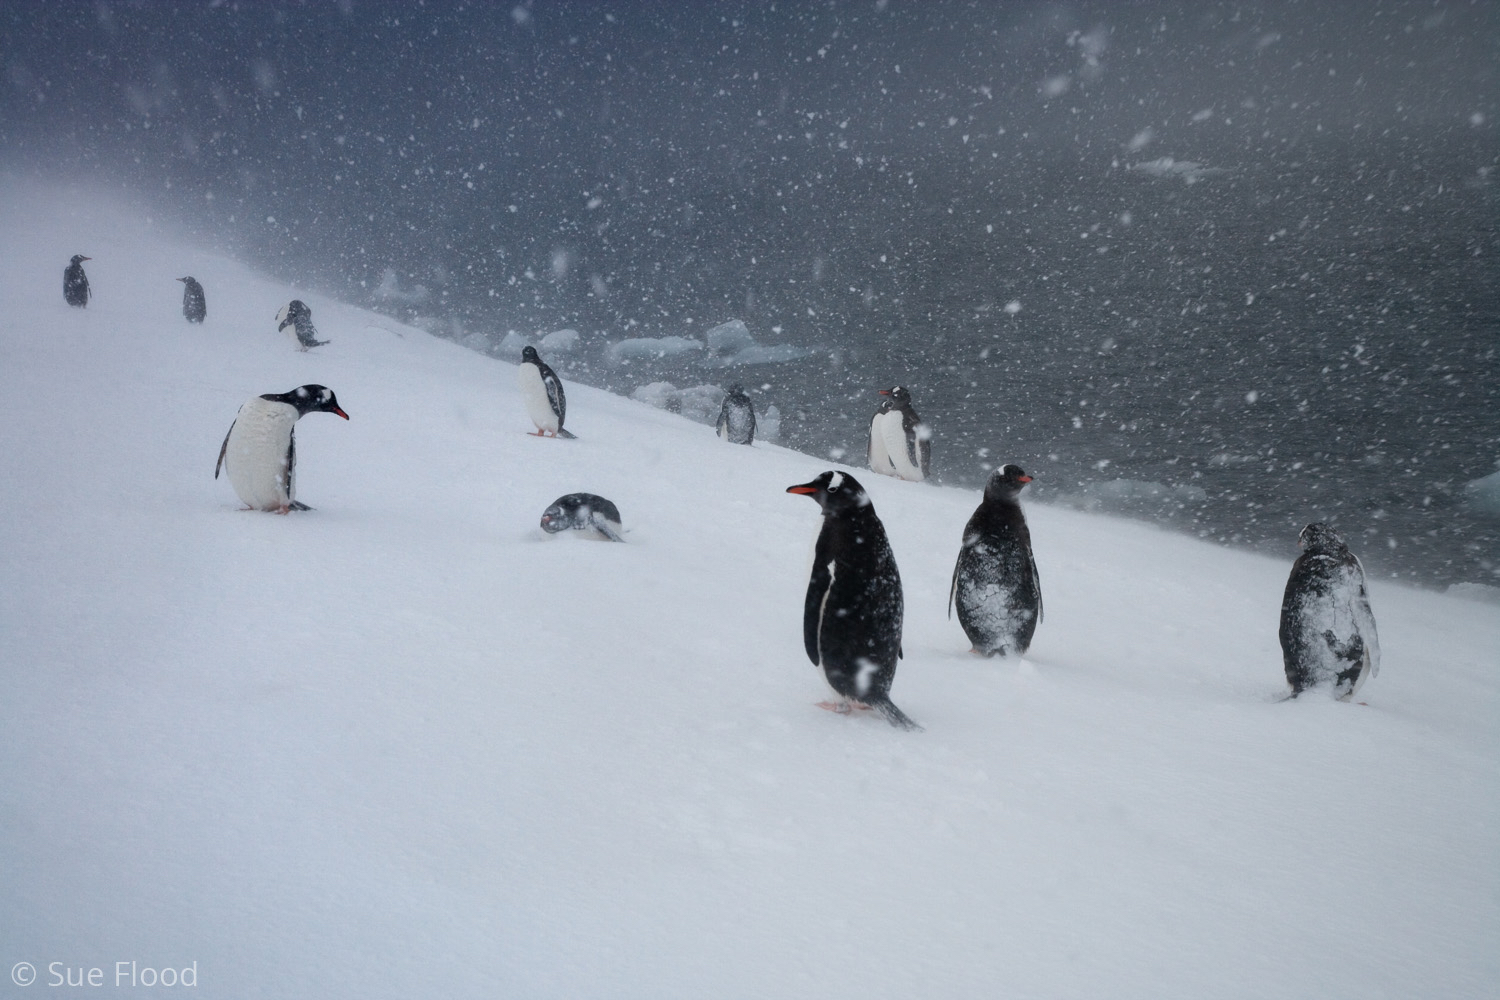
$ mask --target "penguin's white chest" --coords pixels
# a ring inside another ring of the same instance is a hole
[[[921,468],[920,454],[925,442],[919,433],[920,427],[915,428],[910,439],[905,428],[903,414],[898,410],[893,409],[880,418],[879,430],[890,467],[898,478],[910,481],[921,481],[925,478]]]
[[[559,416],[555,411],[544,380],[538,367],[534,363],[522,362],[517,369],[517,382],[529,417],[540,431],[556,434],[560,426]]]
[[[241,408],[229,436],[225,457],[228,477],[237,495],[247,506],[261,510],[278,510],[287,506],[294,497],[293,471],[288,460],[294,427],[299,415],[295,407],[285,403],[255,398]]]

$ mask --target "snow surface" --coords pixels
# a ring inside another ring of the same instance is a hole
[[[1048,611],[1025,661],[974,659],[944,604],[962,529],[980,495],[860,473],[890,534],[906,588],[905,654],[892,693],[925,734],[815,709],[827,688],[804,658],[799,621],[818,509],[783,490],[829,465],[775,446],[729,447],[706,427],[628,399],[569,384],[571,442],[532,438],[511,366],[193,249],[138,212],[95,206],[97,196],[7,181],[0,207],[0,446],[5,457],[0,652],[0,966],[36,965],[35,995],[63,967],[197,967],[196,995],[219,997],[1490,997],[1500,981],[1500,756],[1497,606],[1373,582],[1385,667],[1354,706],[1316,695],[1284,703],[1276,617],[1295,542],[1281,561],[1235,552],[1126,521],[1034,504],[1028,508]],[[318,509],[302,515],[245,514],[212,466],[225,430],[247,395],[326,383],[353,419],[300,422],[298,496]],[[629,544],[599,545],[543,536],[536,519],[556,496],[585,489],[619,504]],[[293,294],[310,303],[329,346],[296,353],[270,319]],[[96,295],[86,311],[63,305],[60,268],[83,252]],[[215,306],[201,327],[182,320],[177,274],[197,274]]]

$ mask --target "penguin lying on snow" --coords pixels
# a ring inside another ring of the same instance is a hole
[[[202,323],[206,316],[206,301],[203,287],[195,278],[189,276],[175,279],[185,284],[183,296],[183,315],[189,322]]]
[[[299,417],[311,412],[330,412],[348,420],[348,415],[339,406],[332,390],[320,385],[308,384],[282,394],[265,394],[252,398],[241,407],[224,440],[215,469],[215,478],[227,467],[229,481],[247,508],[286,514],[292,509],[307,510],[311,508],[294,500],[295,445],[294,428]]]
[[[885,398],[871,421],[868,451],[869,466],[873,471],[910,481],[923,481],[929,475],[931,430],[914,411],[909,391],[903,387],[898,386],[879,391]]]
[[[546,532],[554,534],[571,529],[585,533],[584,537],[620,542],[624,541],[620,514],[615,504],[605,498],[589,493],[573,493],[561,497],[548,507],[542,516],[540,525]]]
[[[517,379],[528,414],[537,428],[534,436],[548,436],[572,439],[576,436],[562,428],[566,412],[566,400],[562,383],[554,371],[542,360],[534,347],[526,345],[522,353],[522,360],[517,370]]]
[[[317,332],[312,322],[312,313],[310,308],[300,300],[292,300],[277,313],[278,331],[285,331],[291,328],[291,334],[298,344],[298,349],[305,352],[312,347],[326,345],[329,341],[316,339]]]
[[[70,263],[64,270],[63,289],[66,303],[74,307],[86,307],[91,296],[91,289],[81,262],[93,259],[80,254],[72,257]]]
[[[734,384],[727,390],[716,425],[716,432],[721,439],[728,442],[745,445],[752,445],[756,428],[756,422],[753,403],[740,385]]]
[[[1323,522],[1309,523],[1299,535],[1300,554],[1293,565],[1284,594],[1279,631],[1285,671],[1294,698],[1308,687],[1331,683],[1340,700],[1351,700],[1368,677],[1378,674],[1380,655],[1374,619],[1369,603],[1362,566],[1336,530]]]
[[[843,472],[827,471],[808,483],[789,487],[786,492],[812,496],[824,514],[804,608],[804,644],[809,659],[821,668],[840,701],[820,706],[847,714],[851,706],[876,708],[894,727],[921,729],[892,703],[888,695],[901,651],[904,605],[900,575],[882,523],[860,483]]]
[[[1025,516],[1018,502],[1020,492],[1032,479],[1018,466],[1009,464],[991,473],[981,502],[966,525],[950,588],[949,616],[957,605],[959,620],[976,653],[988,656],[1026,653],[1042,613],[1040,586]]]

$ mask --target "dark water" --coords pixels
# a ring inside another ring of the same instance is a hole
[[[942,482],[979,485],[990,466],[1014,460],[1036,475],[1035,498],[1127,513],[1227,543],[1291,556],[1297,529],[1314,518],[1339,523],[1372,572],[1430,585],[1500,581],[1500,522],[1467,503],[1464,484],[1495,471],[1500,441],[1500,3],[1310,0],[1301,3],[827,2],[661,4],[580,0],[415,6],[348,1],[330,4],[15,4],[0,10],[0,166],[127,193],[211,246],[318,294],[363,303],[490,353],[507,337],[573,327],[584,338],[577,356],[551,359],[565,376],[624,392],[661,378],[682,386],[740,380],[784,415],[782,441],[818,457],[862,455],[876,388],[906,384],[935,433],[933,471]],[[801,362],[724,371],[693,362],[608,365],[604,347],[625,337],[693,336],[736,317],[762,342],[812,350]]]

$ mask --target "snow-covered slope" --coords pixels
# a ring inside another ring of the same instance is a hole
[[[1500,776],[1496,607],[1374,583],[1384,663],[1356,706],[1314,696],[1285,704],[1275,622],[1290,561],[1241,555],[1148,527],[1039,505],[1029,508],[1048,612],[1026,661],[977,661],[944,607],[960,532],[978,494],[861,475],[889,531],[907,589],[906,652],[892,694],[924,734],[817,710],[826,688],[801,651],[800,616],[817,506],[783,491],[829,465],[776,447],[722,445],[709,428],[584,386],[569,385],[571,442],[531,438],[511,367],[188,247],[136,214],[10,180],[0,203],[0,498],[0,965],[33,964],[31,996],[63,970],[196,967],[196,994],[219,997],[954,997],[1481,997],[1500,983]],[[212,469],[222,437],[245,398],[310,382],[334,388],[351,421],[314,413],[299,424],[299,497],[318,509],[287,517],[245,512]],[[582,490],[609,496],[622,509],[629,545],[544,537],[536,520],[557,495]],[[309,302],[328,347],[297,354],[271,318],[293,294]],[[60,268],[84,252],[96,299],[86,311],[63,305]],[[210,316],[201,328],[181,320],[179,275],[204,282]]]

